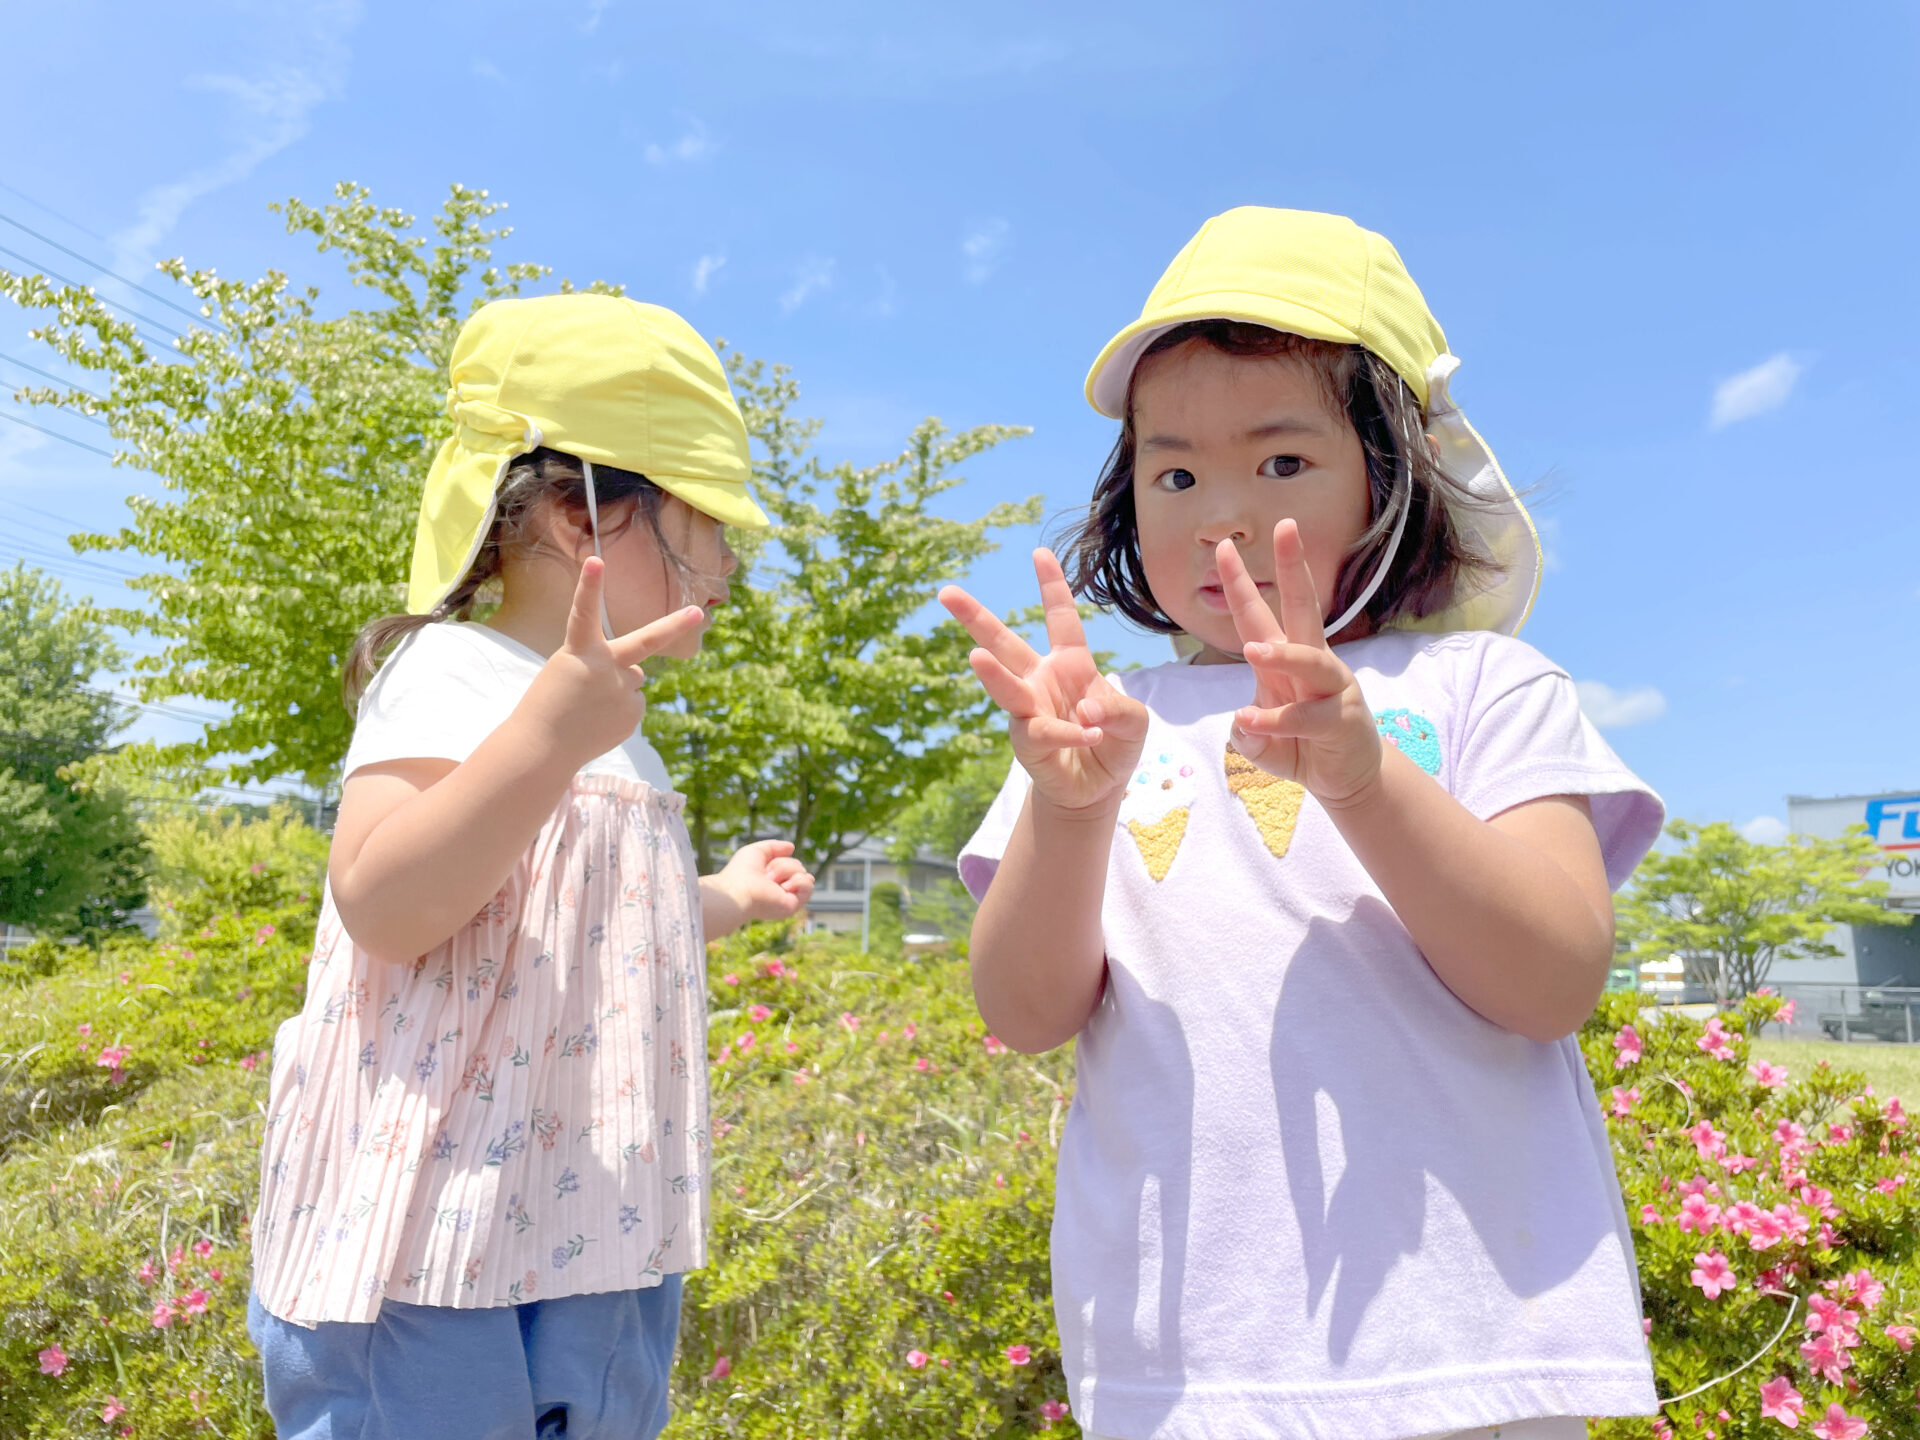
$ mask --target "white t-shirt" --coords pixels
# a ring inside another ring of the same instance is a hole
[[[405,758],[442,758],[462,763],[509,715],[546,662],[536,651],[482,624],[450,621],[430,623],[409,634],[386,660],[361,699],[343,773],[347,778],[364,766]],[[586,764],[580,774],[603,774],[643,781],[665,795],[674,789],[663,761],[638,729],[625,743]]]
[[[1075,1417],[1086,1430],[1129,1440],[1215,1440],[1263,1435],[1388,1440],[1542,1417],[1654,1413],[1655,1397],[1628,1228],[1602,1118],[1574,1040],[1539,1044],[1487,1022],[1449,992],[1315,800],[1227,755],[1232,713],[1255,697],[1248,667],[1170,665],[1115,677],[1152,712],[1149,733],[1114,836],[1102,914],[1109,975],[1101,1002],[1078,1038],[1078,1084],[1061,1145],[1052,1248],[1055,1303]],[[1588,795],[1610,882],[1620,884],[1657,837],[1663,808],[1583,718],[1571,679],[1523,642],[1485,633],[1389,633],[1342,647],[1386,736],[1480,818],[1556,793]],[[985,893],[1030,785],[1017,765],[959,864],[974,895]]]

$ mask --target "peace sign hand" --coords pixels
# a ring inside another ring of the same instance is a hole
[[[1043,657],[967,592],[952,585],[941,590],[939,600],[978,642],[969,663],[989,695],[1009,716],[1012,748],[1040,796],[1064,810],[1085,810],[1118,798],[1133,771],[1146,736],[1148,718],[1145,706],[1127,697],[1101,676],[1090,652],[1070,588],[1054,553],[1044,548],[1033,552],[1049,641],[1049,653]]]
[[[592,556],[582,564],[562,646],[552,654],[515,710],[540,730],[556,754],[576,768],[624,743],[640,725],[645,709],[641,661],[700,628],[706,617],[700,606],[686,607],[609,641],[602,632],[601,614],[604,562]]]
[[[1366,790],[1379,775],[1384,751],[1375,723],[1351,669],[1334,654],[1325,637],[1321,607],[1295,521],[1279,521],[1273,535],[1275,588],[1281,605],[1278,618],[1263,600],[1232,541],[1222,541],[1215,553],[1231,615],[1256,681],[1255,704],[1236,712],[1232,736],[1233,747],[1263,770],[1302,785],[1330,808],[1341,808]]]

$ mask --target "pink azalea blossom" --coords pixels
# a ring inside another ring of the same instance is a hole
[[[1736,1288],[1738,1282],[1725,1256],[1716,1250],[1697,1253],[1694,1258],[1696,1267],[1690,1273],[1690,1282],[1699,1287],[1708,1299],[1717,1299],[1722,1292]]]
[[[56,1377],[64,1373],[69,1364],[69,1358],[60,1345],[56,1343],[41,1350],[38,1354],[40,1373]]]
[[[138,1281],[144,1285],[152,1284],[158,1277],[159,1272],[152,1260],[148,1259],[142,1265],[137,1273]]]
[[[1885,1177],[1875,1182],[1875,1189],[1881,1193],[1886,1194],[1893,1194],[1904,1185],[1907,1177],[1903,1174],[1890,1177]]]
[[[196,1255],[204,1259],[211,1254],[213,1247],[211,1240],[204,1237],[195,1241],[192,1248]]]
[[[784,1048],[786,1053],[791,1054],[797,1053],[800,1047],[795,1041],[789,1040],[785,1042]]]
[[[1759,1168],[1761,1162],[1754,1157],[1737,1154],[1729,1154],[1721,1159],[1720,1164],[1729,1174],[1738,1174]]]
[[[1735,1203],[1724,1212],[1723,1223],[1728,1230],[1736,1234],[1746,1234],[1755,1220],[1762,1218],[1766,1214],[1751,1201],[1743,1200]]]
[[[185,1298],[180,1308],[182,1313],[192,1315],[204,1314],[208,1308],[209,1296],[203,1288],[194,1288]]]
[[[1784,1068],[1763,1060],[1751,1064],[1748,1068],[1749,1073],[1759,1086],[1770,1089],[1780,1088],[1788,1082],[1788,1071]]]
[[[1897,1346],[1903,1352],[1912,1351],[1916,1331],[1914,1326],[1896,1324],[1886,1326],[1884,1332]]]
[[[1069,1413],[1068,1407],[1063,1401],[1049,1400],[1040,1404],[1038,1410],[1046,1428],[1050,1428],[1056,1422],[1066,1418]]]
[[[1856,1330],[1859,1317],[1848,1307],[1825,1296],[1816,1294],[1808,1298],[1805,1326],[1812,1333],[1835,1333],[1836,1343],[1847,1343],[1841,1337]]]
[[[1685,1132],[1695,1145],[1700,1157],[1705,1160],[1713,1160],[1726,1153],[1725,1138],[1708,1120],[1703,1120]]]
[[[126,1412],[126,1407],[117,1396],[110,1395],[101,1412],[101,1419],[103,1423],[110,1423]]]
[[[1832,1193],[1819,1185],[1807,1184],[1801,1188],[1800,1199],[1828,1219],[1838,1218],[1840,1212],[1834,1204]]]
[[[1735,1055],[1730,1043],[1731,1037],[1724,1029],[1721,1020],[1716,1015],[1706,1022],[1705,1033],[1695,1042],[1698,1048],[1716,1060],[1724,1061],[1734,1059]]]
[[[724,1066],[729,1063],[733,1057],[733,1051],[731,1041],[722,1045],[715,1057],[715,1064]]]
[[[1650,1226],[1664,1223],[1664,1218],[1661,1211],[1655,1206],[1651,1204],[1643,1204],[1640,1213],[1641,1224]]]
[[[1032,1353],[1029,1347],[1023,1344],[1016,1344],[1006,1348],[1005,1355],[1010,1364],[1017,1366],[1023,1366],[1029,1363],[1032,1357]]]
[[[928,1353],[918,1349],[908,1350],[905,1360],[907,1365],[911,1368],[917,1370],[925,1368],[931,1358]]]
[[[772,1016],[771,1008],[762,1003],[757,1003],[749,1007],[747,1012],[750,1020],[757,1024],[763,1023]]]
[[[753,1031],[749,1030],[742,1033],[735,1042],[739,1050],[743,1055],[752,1049],[757,1043],[757,1037]]]
[[[902,1032],[903,1038],[910,1042],[915,1039],[917,1034],[917,1029],[913,1022],[908,1022],[903,1028]]]
[[[1006,1053],[1008,1047],[991,1033],[984,1037],[984,1047],[988,1055],[997,1056]]]
[[[1826,1288],[1848,1300],[1858,1302],[1864,1311],[1871,1311],[1879,1304],[1884,1295],[1884,1285],[1873,1278],[1869,1271],[1863,1268],[1847,1274],[1838,1281],[1828,1283]]]
[[[1859,1440],[1868,1434],[1868,1423],[1862,1418],[1849,1415],[1838,1402],[1828,1404],[1824,1418],[1812,1427],[1812,1433],[1820,1440]]]
[[[1844,1383],[1842,1374],[1851,1364],[1851,1357],[1831,1334],[1822,1333],[1799,1345],[1800,1352],[1811,1370],[1817,1375],[1833,1384]]]
[[[1788,999],[1780,1008],[1774,1018],[1774,1022],[1783,1026],[1790,1026],[1794,1021],[1797,1005],[1796,1000]]]
[[[242,1057],[238,1062],[241,1068],[248,1071],[253,1071],[259,1063],[259,1055],[256,1051]]]
[[[217,1284],[223,1280],[223,1272],[219,1267],[215,1267],[209,1270],[209,1278],[213,1283]],[[719,1132],[724,1135],[724,1129]]]
[[[931,1067],[930,1062],[924,1057],[916,1057],[913,1063],[913,1067],[917,1072],[926,1073],[930,1071]]]
[[[777,959],[771,959],[763,967],[763,973],[770,978],[780,978],[787,974],[787,969],[783,962]]]
[[[1853,1133],[1853,1129],[1850,1125],[1842,1124],[1828,1124],[1828,1143],[1835,1145],[1844,1144],[1851,1140]]]
[[[1631,1088],[1615,1086],[1611,1091],[1611,1105],[1608,1113],[1616,1117],[1625,1117],[1631,1113],[1632,1109],[1640,1099],[1640,1092],[1637,1086]]]
[[[1616,1068],[1623,1068],[1640,1060],[1643,1052],[1642,1042],[1633,1025],[1625,1024],[1613,1038],[1612,1043],[1617,1053],[1615,1062]]]
[[[740,978],[738,974],[734,972],[728,972],[722,976],[723,983],[729,986],[737,987],[740,983]]]
[[[1721,1208],[1710,1202],[1700,1192],[1686,1195],[1676,1218],[1682,1232],[1696,1231],[1703,1235],[1710,1233],[1720,1225],[1722,1214]]]
[[[1774,1419],[1790,1430],[1796,1428],[1804,1411],[1804,1399],[1788,1377],[1781,1376],[1763,1384],[1760,1389],[1762,1418]]]
[[[721,1354],[716,1357],[714,1364],[707,1377],[710,1381],[727,1378],[731,1373],[731,1366],[730,1359],[726,1354]]]
[[[93,1028],[89,1022],[82,1022],[76,1026],[77,1034],[83,1037],[92,1036]]]
[[[850,1033],[857,1032],[861,1023],[860,1018],[851,1011],[843,1011],[839,1018],[840,1025]]]
[[[796,1085],[803,1085],[810,1082],[810,1076],[804,1069],[793,1073],[793,1083]]]
[[[151,1321],[153,1328],[165,1329],[170,1326],[174,1317],[173,1308],[167,1303],[163,1301],[154,1307]]]
[[[1748,1233],[1749,1247],[1757,1252],[1771,1248],[1785,1238],[1786,1228],[1776,1214],[1762,1211],[1750,1224]]]

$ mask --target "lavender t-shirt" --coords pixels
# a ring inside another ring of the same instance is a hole
[[[1115,677],[1152,712],[1146,746],[1120,812],[1101,913],[1109,968],[1104,997],[1078,1038],[1078,1085],[1061,1144],[1052,1249],[1055,1302],[1075,1416],[1083,1428],[1128,1440],[1236,1440],[1267,1434],[1314,1440],[1387,1440],[1545,1416],[1653,1413],[1655,1402],[1628,1229],[1598,1104],[1573,1040],[1539,1044],[1490,1023],[1452,996],[1315,800],[1228,753],[1232,713],[1255,696],[1248,667],[1170,665]],[[1611,884],[1621,884],[1657,836],[1663,807],[1582,717],[1571,679],[1525,643],[1492,634],[1392,632],[1341,647],[1385,736],[1480,818],[1557,793],[1588,796]],[[1030,785],[1017,765],[959,863],[976,897],[989,885]]]

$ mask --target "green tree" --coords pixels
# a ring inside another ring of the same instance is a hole
[[[932,418],[917,425],[899,456],[874,466],[826,465],[808,452],[819,423],[795,414],[799,391],[788,370],[734,354],[727,363],[751,435],[757,443],[754,490],[775,524],[769,537],[741,536],[743,585],[719,615],[697,659],[663,668],[649,688],[649,732],[689,799],[688,820],[703,869],[724,840],[769,829],[792,838],[802,859],[821,872],[861,836],[883,833],[915,801],[993,747],[991,706],[967,667],[971,638],[951,620],[911,629],[938,589],[995,547],[989,531],[1039,520],[1040,500],[994,505],[978,518],[958,521],[935,512],[935,501],[964,482],[956,467],[1025,429],[990,424],[954,434]]]
[[[1884,908],[1885,882],[1864,879],[1865,870],[1882,862],[1878,847],[1858,829],[1839,840],[1796,835],[1775,846],[1748,841],[1725,821],[1699,826],[1676,819],[1666,831],[1685,848],[1669,853],[1652,852],[1642,863],[1617,908],[1622,937],[1635,961],[1662,960],[1677,954],[1685,962],[1689,979],[1712,990],[1724,1002],[1748,995],[1764,983],[1775,960],[1827,957],[1839,954],[1825,937],[1838,924],[1906,924],[1906,917]]]
[[[413,216],[373,205],[365,188],[342,183],[323,209],[292,200],[279,207],[289,230],[343,256],[353,284],[375,297],[369,307],[324,314],[318,289],[295,290],[279,270],[254,281],[230,280],[172,259],[159,268],[192,295],[206,319],[164,353],[91,291],[0,269],[0,294],[46,318],[31,334],[76,368],[99,378],[99,388],[28,387],[20,398],[99,417],[121,445],[115,461],[159,476],[169,496],[131,499],[132,522],[113,534],[74,536],[78,549],[135,551],[168,564],[131,583],[151,599],[150,609],[106,612],[113,623],[163,639],[162,653],[137,661],[134,682],[145,700],[187,695],[231,705],[232,712],[174,758],[242,757],[229,773],[257,780],[291,772],[321,784],[344,753],[352,722],[339,697],[342,665],[353,636],[368,619],[399,608],[420,486],[449,424],[443,412],[445,366],[458,326],[473,308],[549,273],[544,265],[492,265],[492,247],[510,231],[487,225],[501,205],[456,184],[433,223],[438,243],[412,233]]]
[[[75,784],[72,768],[103,749],[127,715],[108,693],[91,686],[94,676],[121,666],[124,658],[97,619],[66,601],[61,585],[22,563],[0,573],[0,920],[32,928],[109,929],[143,898],[138,825],[119,791]]]

